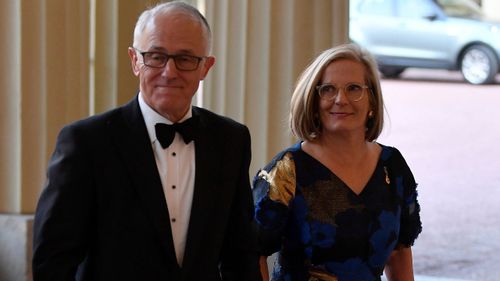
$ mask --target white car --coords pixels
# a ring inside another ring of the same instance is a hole
[[[461,71],[466,81],[473,84],[487,84],[495,82],[495,76],[499,71],[500,59],[500,23],[496,23],[485,20],[478,5],[471,0],[350,0],[350,14],[349,35],[351,40],[366,48],[376,57],[382,74],[387,77],[398,77],[405,69],[410,67],[444,69]]]

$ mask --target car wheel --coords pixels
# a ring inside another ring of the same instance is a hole
[[[466,81],[472,84],[486,84],[494,82],[496,73],[498,72],[498,62],[496,57],[494,53],[489,48],[485,46],[476,45],[470,47],[465,50],[461,59],[460,66],[462,74]]]
[[[382,67],[379,67],[380,72],[382,73],[384,77],[389,78],[398,78],[405,69],[406,68],[400,67],[384,66],[380,66]]]

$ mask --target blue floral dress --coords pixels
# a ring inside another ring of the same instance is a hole
[[[258,226],[261,255],[267,256],[280,251],[274,267],[272,280],[308,281],[317,280],[363,281],[380,280],[387,259],[398,244],[408,247],[412,245],[422,229],[419,213],[415,180],[401,153],[395,148],[381,145],[382,151],[375,170],[366,186],[359,195],[355,193],[340,179],[326,167],[301,149],[301,144],[297,144],[281,152],[263,169],[254,178],[255,220]]]

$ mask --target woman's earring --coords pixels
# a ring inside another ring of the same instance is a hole
[[[375,120],[374,119],[374,114],[372,110],[370,110],[368,114],[368,117],[366,123],[366,128],[369,129],[373,128]]]

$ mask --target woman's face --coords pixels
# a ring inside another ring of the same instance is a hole
[[[320,137],[331,135],[334,136],[345,136],[347,137],[358,136],[365,140],[366,124],[366,120],[371,109],[369,99],[370,90],[365,88],[365,70],[363,65],[359,62],[346,59],[341,59],[332,62],[328,65],[323,74],[320,81],[320,85],[331,84],[333,87],[324,88],[331,92],[324,95],[319,100],[319,115],[322,126],[322,131]],[[360,93],[361,98],[357,100]],[[361,91],[357,94],[356,91]]]

